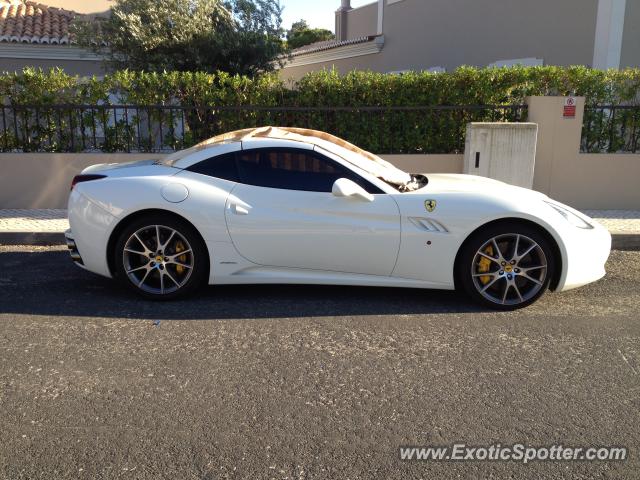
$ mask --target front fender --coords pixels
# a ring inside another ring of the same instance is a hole
[[[525,198],[505,198],[471,192],[435,192],[431,195],[399,194],[394,196],[400,208],[402,232],[401,249],[393,276],[423,280],[449,288],[454,288],[454,264],[459,251],[466,239],[481,227],[493,222],[503,220],[523,220],[533,223],[548,233],[557,246],[560,257],[560,284],[566,276],[565,265],[569,262],[565,237],[570,233],[568,227],[575,229],[542,200],[547,197],[533,193]],[[443,226],[446,231],[431,231],[422,227],[430,222],[415,222],[416,219],[432,220]],[[424,204],[428,201],[435,202],[435,207],[430,213]]]

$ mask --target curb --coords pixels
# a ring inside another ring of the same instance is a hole
[[[612,249],[617,250],[640,250],[640,234],[636,233],[631,234],[627,233],[612,233]]]
[[[59,245],[66,245],[66,240],[63,232],[0,232],[0,245],[32,245],[36,246]]]
[[[66,240],[63,232],[0,232],[0,245],[33,245],[37,246],[56,245],[66,245]],[[640,250],[640,233],[612,233],[612,250]]]

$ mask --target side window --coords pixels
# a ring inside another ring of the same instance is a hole
[[[237,163],[240,182],[257,186],[293,190],[321,192],[331,192],[333,184],[338,178],[348,178],[359,184],[370,193],[383,193],[380,189],[371,184],[353,172],[339,164],[311,150],[280,148],[278,149],[259,149],[237,152]]]
[[[239,181],[238,171],[236,166],[235,153],[230,153],[219,155],[199,162],[187,168],[186,170],[196,173],[198,173],[235,182]]]

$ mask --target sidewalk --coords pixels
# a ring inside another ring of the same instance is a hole
[[[44,209],[37,210],[17,209],[0,209],[0,244],[44,245],[65,243],[64,232],[69,227],[66,210]],[[585,211],[585,213],[595,219],[610,230],[613,236],[613,247],[619,249],[640,249],[640,211],[614,210],[604,211]]]
[[[65,244],[64,231],[70,227],[67,218],[67,210],[63,209],[0,209],[0,245],[38,245]]]

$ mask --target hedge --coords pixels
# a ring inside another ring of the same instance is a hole
[[[173,103],[193,105],[332,106],[384,106],[500,104],[521,104],[527,95],[585,95],[589,104],[612,104],[637,102],[640,89],[640,69],[611,70],[605,71],[576,66],[565,68],[561,67],[459,68],[449,73],[406,73],[402,75],[355,71],[342,76],[333,71],[312,72],[294,84],[286,84],[274,74],[253,78],[234,76],[222,72],[215,74],[183,72],[152,73],[125,71],[116,72],[99,79],[95,77],[88,79],[68,75],[58,68],[46,72],[29,68],[20,73],[6,73],[0,76],[0,95],[6,104],[89,104],[99,102],[127,104],[146,104]]]
[[[464,126],[468,121],[499,120],[523,120],[517,111],[501,112],[497,119],[495,110],[404,110],[374,114],[361,111],[358,107],[419,107],[478,105],[520,105],[528,95],[580,95],[586,97],[588,105],[617,104],[637,104],[640,90],[640,69],[600,71],[581,67],[524,67],[479,69],[462,67],[449,73],[408,73],[399,75],[357,71],[342,76],[333,71],[315,72],[290,85],[273,74],[251,78],[220,73],[180,72],[154,73],[118,71],[101,78],[79,78],[55,69],[45,72],[33,69],[0,75],[0,95],[5,106],[0,123],[0,148],[4,151],[75,151],[99,149],[104,151],[139,150],[168,150],[185,146],[222,131],[268,123],[303,125],[340,135],[372,151],[400,153],[446,153],[460,151],[464,143]],[[180,119],[173,110],[147,110],[126,119],[116,111],[104,110],[104,106],[115,104],[181,106],[191,109]],[[609,125],[605,112],[595,112],[601,117],[586,119],[598,124],[600,131],[618,135],[620,117]],[[307,108],[303,111],[223,110],[219,108],[239,106]],[[102,105],[96,120],[95,112],[77,109],[52,109],[52,105]],[[158,125],[166,127],[159,139]],[[602,149],[610,145],[591,141]],[[335,108],[351,108],[346,111],[331,111]],[[140,123],[149,126],[140,133]],[[23,106],[39,105],[37,110]]]

